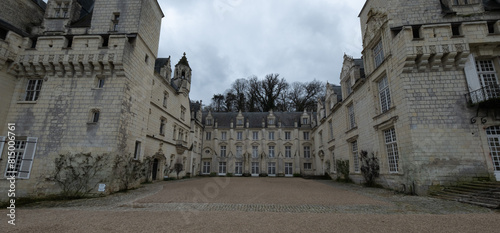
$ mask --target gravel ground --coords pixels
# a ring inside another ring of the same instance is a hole
[[[485,208],[427,197],[407,196],[382,189],[366,188],[356,185],[339,183],[323,180],[307,180],[299,178],[201,178],[186,180],[162,182],[145,185],[138,189],[101,198],[59,202],[44,202],[16,209],[16,226],[9,226],[5,217],[1,217],[0,232],[79,232],[251,232],[290,232],[294,231],[329,232],[345,231],[356,232],[497,232],[500,227],[500,213]]]

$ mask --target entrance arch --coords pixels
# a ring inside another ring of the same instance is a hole
[[[152,176],[152,180],[157,180],[158,170],[159,170],[158,166],[159,164],[159,160],[155,158],[153,161]]]

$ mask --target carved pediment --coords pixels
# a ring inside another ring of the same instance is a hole
[[[363,41],[366,43],[367,42],[371,41],[386,22],[388,21],[387,14],[383,9],[373,8],[368,12],[368,18],[366,24]]]

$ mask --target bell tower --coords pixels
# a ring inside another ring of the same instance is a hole
[[[186,57],[186,53],[184,53],[182,58],[180,60],[175,66],[174,75],[174,79],[173,77],[172,81],[176,86],[179,92],[182,92],[189,93],[190,89],[191,81],[192,70],[189,65],[188,61]]]

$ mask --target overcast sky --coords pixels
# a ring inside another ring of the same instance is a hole
[[[289,82],[317,80],[338,84],[344,53],[356,57],[360,57],[362,48],[360,25],[358,15],[365,1],[360,0],[205,0],[158,0],[165,15],[162,24],[159,53],[159,57],[172,57],[172,66],[176,65],[185,51],[193,72],[190,99],[195,100],[203,100],[203,104],[209,104],[213,94],[224,92],[234,80],[255,75],[261,79],[270,73],[278,73]]]
[[[360,25],[358,15],[366,0],[196,0],[158,0],[165,15],[162,21],[162,26],[159,51],[159,57],[172,57],[172,67],[176,65],[185,51],[193,73],[190,99],[195,100],[203,100],[203,104],[209,104],[213,94],[223,93],[234,80],[255,75],[261,79],[267,74],[278,73],[290,83],[297,81],[305,82],[313,79],[338,84],[344,53],[360,58],[362,47]]]

